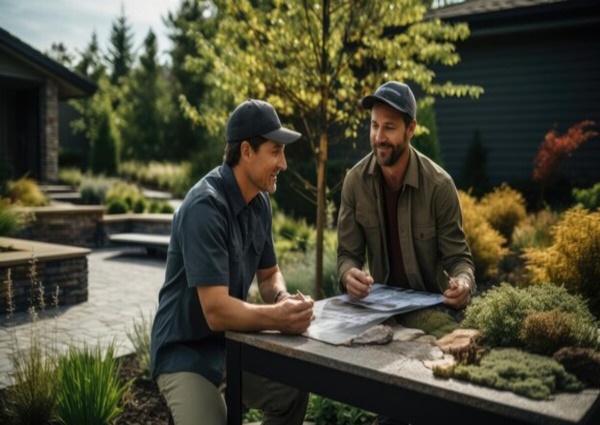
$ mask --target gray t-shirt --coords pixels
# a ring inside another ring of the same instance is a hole
[[[224,164],[213,170],[192,187],[173,217],[171,238],[168,250],[165,282],[159,293],[159,304],[152,328],[151,343],[151,374],[154,379],[160,374],[186,371],[199,373],[217,385],[223,380],[225,344],[224,332],[212,332],[206,322],[196,290],[197,286],[227,285],[231,296],[245,300],[257,270],[271,267],[277,264],[271,229],[272,216],[269,198],[266,193],[260,193],[249,204],[245,203],[230,166]]]

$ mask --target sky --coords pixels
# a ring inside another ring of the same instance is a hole
[[[100,46],[105,52],[108,46],[112,24],[121,14],[121,7],[124,6],[125,14],[132,29],[134,49],[138,49],[137,54],[141,53],[143,41],[151,27],[157,37],[161,61],[166,59],[164,52],[170,48],[170,42],[167,36],[167,30],[162,21],[169,11],[174,12],[178,9],[181,0],[0,0],[0,27],[34,48],[44,53],[50,50],[52,43],[62,42],[71,53],[83,51],[91,40],[92,32],[96,31]]]

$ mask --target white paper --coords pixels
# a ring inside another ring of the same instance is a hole
[[[314,302],[315,318],[304,335],[308,337],[332,344],[337,345],[349,343],[352,339],[368,329],[384,321],[391,316],[442,303],[443,298],[442,294],[435,294],[379,284],[374,284],[370,294],[362,300],[356,300],[346,295],[342,295]]]

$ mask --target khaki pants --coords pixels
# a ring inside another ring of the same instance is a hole
[[[170,373],[158,375],[157,384],[170,409],[175,425],[225,425],[227,420],[226,407],[222,392],[209,381],[200,374],[189,372]],[[242,380],[242,401],[245,406],[263,411],[263,425],[299,425],[303,423],[308,401],[308,393],[287,386],[243,371]]]

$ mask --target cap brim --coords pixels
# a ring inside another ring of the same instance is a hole
[[[384,103],[399,111],[407,114],[410,116],[411,114],[407,111],[399,107],[399,106],[385,98],[375,95],[369,95],[362,98],[361,103],[364,108],[370,110],[373,106],[376,101],[379,101]]]
[[[289,144],[294,142],[301,138],[301,133],[282,127],[278,129],[261,135],[261,136],[278,143],[284,144]]]

